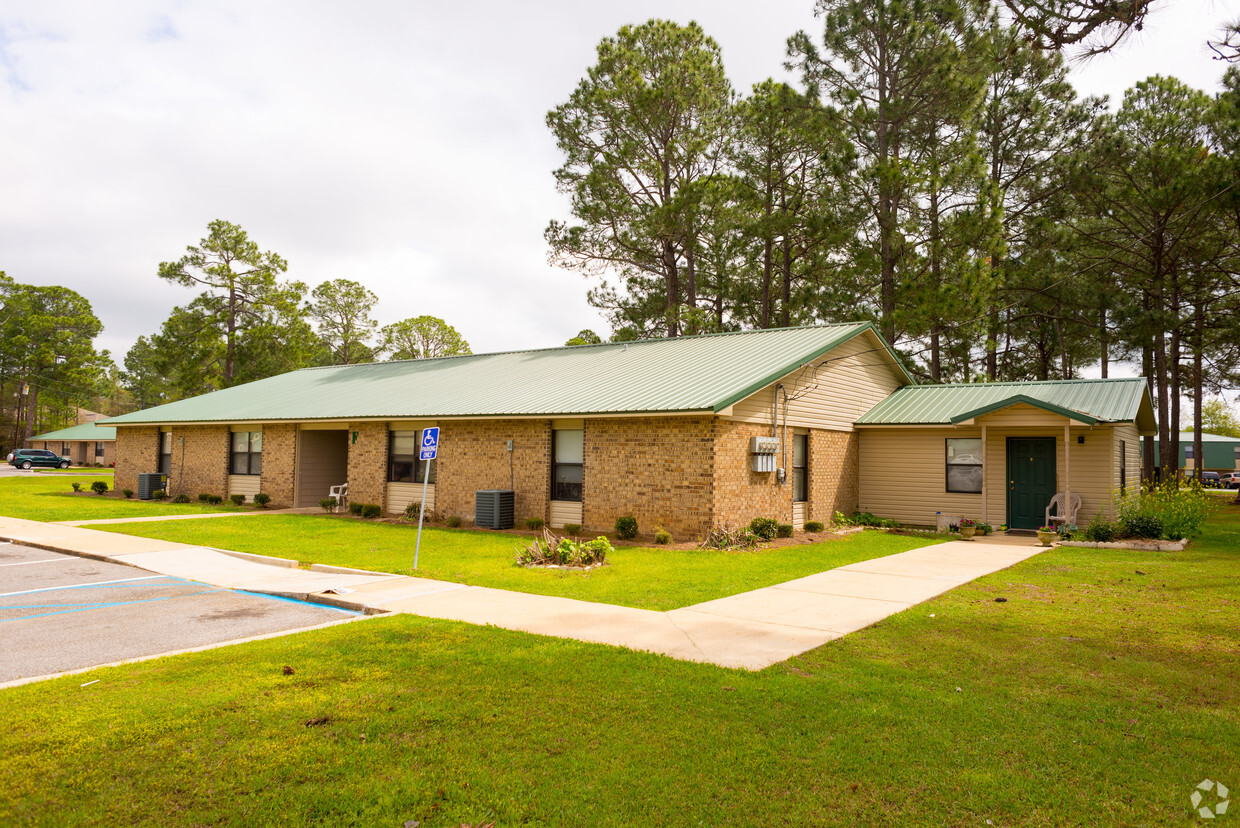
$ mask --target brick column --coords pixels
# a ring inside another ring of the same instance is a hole
[[[365,422],[349,424],[349,441],[347,474],[348,484],[348,498],[351,503],[375,504],[386,509],[386,488],[388,440],[388,423]],[[355,432],[356,440],[352,439]]]
[[[807,519],[829,522],[836,511],[849,515],[858,510],[859,494],[859,441],[857,433],[821,430],[811,430],[809,444],[809,507]]]
[[[136,492],[138,488],[137,475],[141,473],[152,473],[158,471],[159,428],[154,426],[118,427],[115,445],[113,452],[115,460],[114,487],[119,490],[130,489]]]
[[[267,424],[263,429],[263,451],[260,490],[271,497],[270,507],[286,507],[292,505],[294,492],[294,476],[296,464],[297,427],[294,423]]]

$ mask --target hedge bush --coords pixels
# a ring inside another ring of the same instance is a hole
[[[327,512],[334,511],[338,505],[338,500],[334,497],[327,497],[319,500],[319,504],[322,509]]]
[[[635,538],[638,533],[638,523],[635,517],[631,515],[624,515],[616,519],[615,526],[615,533],[618,538],[627,540]]]
[[[229,498],[232,503],[237,506],[241,506],[245,501],[245,495],[241,494],[232,494]]]
[[[571,535],[575,537],[581,533],[582,528],[580,524],[572,523],[566,523],[562,528],[566,535]]]
[[[794,533],[794,528],[792,524],[786,524],[782,523],[777,525],[776,536],[780,538],[792,538]]]
[[[380,506],[376,504],[362,504],[361,511],[361,515],[363,518],[370,519],[379,518],[382,514],[382,510]]]
[[[670,543],[672,539],[671,533],[661,528],[655,530],[654,539],[655,543],[659,545],[666,545]]]
[[[261,508],[266,508],[271,499],[269,494],[262,492],[254,494],[253,503]]]
[[[191,502],[191,498],[185,493],[181,493],[174,496],[171,500],[171,502],[177,504],[187,504]]]
[[[130,499],[134,496],[134,490],[130,489],[122,489],[122,493],[125,498]]]
[[[778,522],[775,518],[760,517],[756,517],[749,523],[749,530],[761,540],[768,541],[774,538],[778,530]]]
[[[462,518],[458,515],[448,515],[444,521],[445,525],[451,528],[459,528],[462,524]]]
[[[825,531],[825,526],[823,522],[819,521],[807,521],[804,525],[804,531],[811,533],[819,533]]]
[[[350,502],[348,506],[349,515],[358,516],[358,517],[362,516],[363,506],[366,505],[359,502]]]
[[[537,530],[544,527],[545,521],[541,518],[536,517],[526,518],[524,522],[527,529],[532,530]]]
[[[90,488],[97,495],[101,495],[108,491],[109,488],[106,482],[101,480],[92,481]]]

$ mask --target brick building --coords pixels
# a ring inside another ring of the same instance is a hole
[[[27,442],[26,448],[45,449],[70,458],[74,465],[85,466],[111,466],[115,461],[116,428],[109,426],[98,426],[93,422],[87,422],[79,425],[33,436]]]
[[[1084,495],[1087,513],[1110,507],[1110,492],[1130,483],[1139,469],[1137,441],[1154,427],[1148,392],[1142,379],[917,387],[871,323],[852,323],[433,359],[306,369],[110,419],[117,432],[116,487],[136,489],[139,472],[167,472],[170,493],[269,494],[274,506],[316,506],[332,486],[347,483],[349,499],[398,513],[423,498],[439,513],[473,519],[477,490],[512,490],[517,522],[536,516],[556,527],[577,523],[589,530],[610,530],[620,515],[633,514],[645,535],[660,527],[689,540],[717,525],[742,525],[761,515],[795,526],[863,508],[913,524],[934,525],[946,510],[985,520],[1041,524],[1041,510],[1057,490]],[[439,454],[428,470],[418,459],[419,434],[431,425],[440,428]]]
[[[514,490],[516,518],[542,517],[555,527],[574,522],[590,529],[610,529],[619,515],[633,514],[644,534],[662,526],[679,538],[692,538],[713,526],[765,516],[796,525],[856,509],[858,495],[857,438],[852,422],[899,386],[912,382],[870,324],[858,323],[433,359],[307,369],[110,419],[117,432],[116,486],[136,489],[139,472],[167,472],[170,493],[270,494],[273,505],[314,506],[333,485],[348,483],[350,501],[380,504],[391,514],[422,498],[424,465],[416,460],[417,435],[428,425],[441,428],[439,453],[427,485],[427,504],[443,514],[472,519],[477,489]]]

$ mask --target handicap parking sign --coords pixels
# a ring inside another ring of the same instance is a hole
[[[437,454],[437,447],[439,436],[440,427],[432,427],[423,430],[419,459],[423,461],[435,459]]]

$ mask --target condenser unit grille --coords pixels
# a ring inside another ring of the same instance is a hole
[[[510,490],[477,490],[476,494],[475,509],[475,524],[480,527],[495,529],[509,529],[514,527],[514,492]]]
[[[160,490],[166,490],[167,475],[162,473],[140,473],[138,476],[138,498],[144,500],[151,500],[153,491]]]

